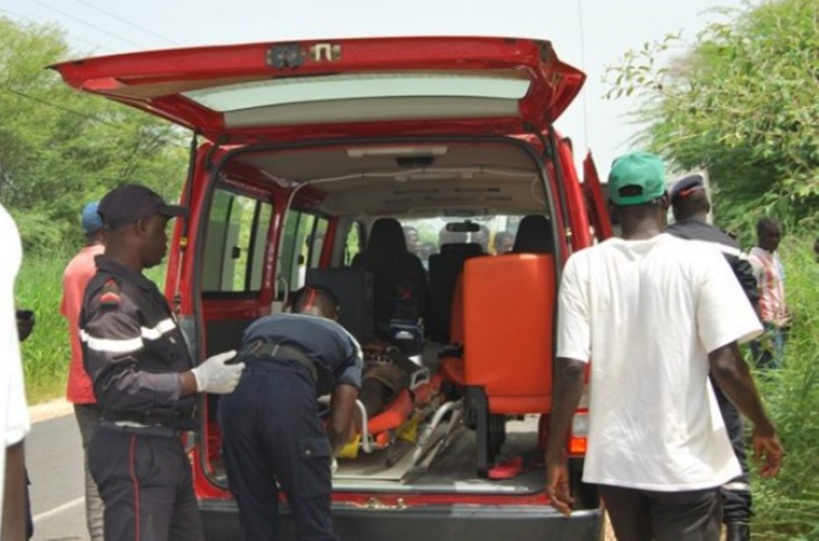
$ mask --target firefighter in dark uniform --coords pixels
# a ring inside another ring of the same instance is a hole
[[[667,228],[666,232],[681,238],[710,242],[718,245],[722,251],[752,305],[756,308],[758,301],[757,282],[750,263],[741,251],[737,241],[721,230],[707,222],[707,215],[711,208],[702,176],[695,174],[686,177],[677,182],[671,191],[670,198],[675,223]],[[733,448],[742,468],[742,474],[721,488],[721,495],[723,507],[723,521],[726,525],[727,541],[746,541],[750,540],[751,498],[744,433],[740,414],[718,386],[714,385],[715,394]]]
[[[95,395],[102,412],[102,421],[89,443],[88,452],[89,467],[104,504],[104,533],[106,541],[126,541],[203,540],[204,536],[192,484],[191,469],[180,437],[182,432],[196,428],[194,412],[197,392],[228,393],[235,388],[244,367],[240,364],[226,364],[235,357],[235,351],[217,355],[194,367],[183,335],[164,297],[142,271],[161,262],[167,250],[166,222],[172,217],[184,215],[184,208],[165,204],[159,195],[142,186],[127,183],[111,191],[100,202],[98,210],[108,233],[105,254],[96,258],[97,272],[86,287],[80,323],[85,368],[92,378]]]
[[[363,360],[361,350],[355,339],[337,323],[338,307],[332,294],[325,289],[306,287],[295,294],[291,313],[277,314],[261,318],[250,325],[245,332],[238,357],[247,367],[235,392],[220,399],[219,418],[223,434],[224,459],[230,487],[237,500],[242,537],[245,541],[271,541],[280,539],[278,524],[278,494],[277,481],[286,494],[300,541],[331,541],[339,539],[333,532],[331,514],[331,465],[335,464],[334,454],[352,437],[354,412],[360,386]],[[326,430],[319,416],[317,397],[332,393]]]

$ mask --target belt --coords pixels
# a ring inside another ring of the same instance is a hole
[[[299,349],[294,347],[276,343],[272,343],[256,340],[242,350],[242,355],[263,357],[261,360],[272,362],[279,362],[296,361],[307,369],[314,383],[318,380],[318,370],[315,362],[311,359]]]
[[[102,420],[100,426],[101,426],[125,433],[148,436],[155,436],[171,438],[182,436],[182,430],[158,425],[142,425],[137,423],[126,421],[110,422],[112,421]]]
[[[103,410],[101,414],[101,419],[111,424],[119,426],[141,427],[148,426],[159,426],[175,430],[191,430],[196,427],[191,423],[192,419],[187,419],[180,416],[177,412],[171,411],[155,411],[151,413],[126,411]]]

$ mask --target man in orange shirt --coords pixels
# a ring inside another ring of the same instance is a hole
[[[85,245],[66,267],[63,278],[63,295],[60,313],[68,320],[71,349],[71,357],[67,389],[67,400],[73,404],[82,439],[84,452],[93,433],[100,421],[100,411],[97,405],[91,381],[84,368],[79,329],[79,320],[85,288],[88,282],[96,274],[95,256],[100,255],[104,252],[104,232],[102,219],[97,212],[98,202],[90,202],[84,208],[82,214],[82,223],[85,234]],[[90,475],[85,456],[86,515],[88,530],[92,541],[103,541],[103,503],[98,493],[96,485]]]

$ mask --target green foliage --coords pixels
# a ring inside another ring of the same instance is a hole
[[[819,539],[819,459],[815,448],[819,440],[819,352],[816,347],[816,330],[819,326],[819,262],[814,261],[813,239],[788,239],[781,251],[788,278],[786,294],[789,306],[794,314],[794,323],[786,347],[784,368],[757,379],[769,413],[775,423],[786,452],[784,465],[778,477],[769,480],[753,479],[755,517],[754,530],[761,540],[800,540]]]
[[[639,50],[626,53],[620,65],[609,69],[608,76],[612,85],[609,97],[635,94],[645,102],[636,115],[636,121],[646,126],[638,141],[659,153],[683,170],[706,167],[720,197],[716,198],[719,219],[739,229],[747,227],[761,214],[777,215],[791,222],[819,223],[819,130],[815,127],[819,116],[819,3],[815,0],[777,0],[737,11],[723,10],[729,22],[709,24],[686,53],[665,64],[657,60],[684,46],[679,35],[670,35]]]
[[[70,357],[70,347],[66,320],[59,313],[62,292],[61,283],[63,270],[72,256],[67,253],[57,252],[48,257],[25,257],[15,287],[15,296],[18,306],[35,311],[36,322],[32,334],[22,345],[27,397],[29,404],[34,404],[64,395]]]
[[[66,244],[75,244],[80,241],[79,212],[87,201],[99,198],[113,186],[128,181],[147,184],[166,196],[177,198],[187,165],[183,131],[142,112],[73,91],[63,84],[56,72],[43,68],[72,56],[59,29],[49,25],[21,25],[0,16],[0,113],[4,121],[0,124],[0,201],[14,216],[20,229],[27,255],[46,252]]]

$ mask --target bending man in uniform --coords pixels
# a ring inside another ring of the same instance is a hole
[[[691,175],[677,182],[671,192],[670,197],[675,223],[666,228],[666,232],[677,237],[714,243],[722,252],[732,269],[748,300],[755,309],[758,302],[757,283],[751,265],[740,249],[738,242],[722,231],[707,222],[707,215],[711,208],[702,177],[698,175]],[[741,415],[711,376],[718,405],[736,456],[743,472],[720,488],[723,506],[723,521],[727,528],[727,541],[750,541],[751,497],[745,444]]]
[[[245,331],[239,358],[248,366],[235,392],[222,398],[219,405],[219,420],[223,433],[224,456],[229,484],[238,502],[242,540],[271,541],[280,539],[278,524],[278,482],[286,494],[300,540],[336,541],[331,516],[331,464],[335,453],[351,438],[355,406],[361,384],[362,352],[356,340],[337,323],[338,307],[334,297],[329,291],[307,286],[295,294],[291,314],[274,314],[255,321]],[[317,397],[331,393],[329,420],[325,429],[318,414]]]
[[[185,214],[182,207],[165,204],[159,195],[142,186],[127,183],[111,191],[100,202],[98,209],[107,233],[105,253],[96,258],[97,272],[86,287],[80,321],[84,365],[92,380],[97,403],[101,411],[101,422],[91,438],[87,453],[89,468],[104,503],[104,536],[107,541],[150,541],[181,540],[202,541],[204,534],[193,488],[191,468],[180,437],[182,432],[196,428],[196,392],[229,393],[236,387],[243,368],[242,364],[226,365],[236,352],[217,355],[194,367],[181,330],[164,297],[142,271],[159,264],[167,251],[166,224],[169,218]]]

